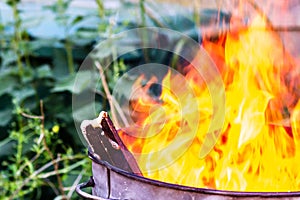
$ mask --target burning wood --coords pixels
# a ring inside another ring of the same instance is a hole
[[[133,156],[128,150],[126,146],[123,143],[121,139],[118,134],[118,132],[112,122],[109,116],[106,112],[102,112],[102,118],[101,123],[102,129],[105,135],[111,140],[112,146],[113,146],[118,149],[122,152],[131,169],[135,174],[142,175],[134,157]]]
[[[82,132],[88,143],[90,150],[93,154],[93,156],[97,158],[102,161],[105,161],[119,168],[129,172],[132,172],[138,175],[142,175],[140,170],[135,159],[125,146],[120,138],[116,129],[107,112],[102,111],[99,115],[99,117],[93,120],[86,120],[82,122],[81,127]]]

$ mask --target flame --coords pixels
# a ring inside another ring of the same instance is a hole
[[[300,73],[295,70],[297,66],[296,60],[286,50],[279,36],[267,26],[266,21],[261,17],[256,17],[249,26],[238,32],[228,32],[225,41],[225,45],[204,41],[203,46],[209,53],[217,65],[222,75],[226,93],[225,122],[220,136],[212,151],[203,159],[199,159],[199,153],[211,120],[213,107],[210,94],[204,82],[192,66],[187,66],[184,81],[182,77],[168,73],[162,83],[163,89],[158,99],[149,98],[147,92],[152,83],[157,83],[156,79],[151,79],[145,87],[140,87],[143,76],[135,83],[136,95],[131,104],[133,111],[132,116],[140,127],[135,130],[137,137],[132,136],[125,131],[120,132],[121,137],[128,148],[135,156],[144,176],[150,178],[166,182],[202,188],[210,188],[235,191],[300,191],[300,94],[299,89],[300,83],[297,77]]]

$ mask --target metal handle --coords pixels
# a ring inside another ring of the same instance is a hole
[[[91,176],[89,180],[89,181],[81,183],[76,186],[76,193],[80,196],[86,199],[97,200],[108,200],[110,199],[95,196],[87,193],[82,190],[82,189],[91,187],[95,187],[93,186],[95,185],[93,177]]]

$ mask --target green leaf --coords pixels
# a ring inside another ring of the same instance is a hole
[[[71,20],[71,25],[74,25],[78,23],[83,20],[83,16],[79,16],[81,15],[77,16]]]
[[[53,51],[53,72],[54,76],[57,80],[64,79],[68,76],[69,76],[68,67],[67,68],[68,64],[66,57],[66,53],[64,49],[58,48],[54,48]]]
[[[17,60],[17,56],[15,52],[12,50],[8,50],[6,51],[2,51],[1,54],[2,63],[1,65],[6,67],[13,63]]]
[[[1,141],[0,142],[0,150],[1,148],[0,154],[0,158],[4,157],[5,156],[9,156],[13,154],[14,153],[13,149],[14,151],[14,147],[16,143],[17,142],[13,141],[10,137],[7,137],[7,138]]]
[[[21,24],[23,29],[25,30],[29,28],[36,27],[45,19],[45,16],[44,16],[38,12],[23,12],[22,15],[22,24]]]
[[[98,112],[95,110],[100,110],[94,108],[94,104],[93,103],[89,103],[91,104],[84,105],[80,108],[76,109],[78,110],[73,110],[73,116],[74,120],[80,122],[84,120],[85,119],[90,119],[95,118],[95,117],[97,113],[90,112],[94,110],[96,111],[94,112]]]
[[[55,20],[58,24],[58,25],[62,26],[66,26],[68,21],[70,17],[71,16],[63,15],[59,15],[57,16],[56,16]]]
[[[6,2],[8,5],[13,6],[13,5],[18,3],[21,1],[19,0],[7,0]]]
[[[54,47],[58,44],[59,44],[57,40],[59,40],[54,38],[52,39],[48,38],[50,39],[36,39],[32,41],[29,41],[28,44],[28,50],[34,54],[34,56],[40,56],[41,54],[40,50],[42,49],[40,48],[47,47]]]
[[[27,98],[34,95],[35,94],[35,90],[31,87],[27,86],[28,87],[24,87],[19,90],[15,90],[11,92],[12,95],[15,100],[19,103],[20,103]]]
[[[40,66],[37,70],[37,77],[40,78],[53,78],[53,75],[51,70],[49,66],[50,65],[44,65]]]
[[[72,76],[68,76],[68,77],[63,78],[56,83],[54,89],[53,87],[52,92],[59,92],[68,91],[73,92],[74,80],[75,80],[74,78],[76,77]]]
[[[80,33],[79,34],[77,33],[74,35],[69,36],[69,39],[74,45],[79,46],[86,46],[92,44],[93,40],[97,35],[96,35],[94,31],[93,35],[94,33],[94,37],[86,35],[87,36],[81,35],[79,35]]]
[[[13,88],[17,85],[17,80],[16,78],[9,75],[10,74],[4,73],[6,74],[0,74],[0,78],[1,82],[0,87],[0,96],[6,93],[7,93],[11,92]]]
[[[23,84],[24,83],[28,83],[34,79],[34,72],[32,68],[28,67],[23,67],[23,74],[21,78]]]
[[[9,108],[5,108],[7,109],[0,110],[0,120],[1,118],[0,122],[0,126],[5,126],[9,123],[12,118],[12,112],[13,110]],[[2,152],[2,149],[1,150]]]
[[[77,94],[81,93],[82,91],[86,89],[92,84],[93,76],[91,72],[89,71],[81,71],[76,74],[72,75],[71,75],[60,80],[56,83],[54,89],[53,87],[52,92],[59,92],[68,91],[72,93]]]

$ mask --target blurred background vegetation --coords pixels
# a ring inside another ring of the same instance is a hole
[[[81,144],[74,126],[72,115],[71,102],[75,73],[83,59],[92,48],[99,35],[109,30],[109,24],[103,23],[105,13],[102,2],[98,0],[95,9],[70,8],[72,1],[60,0],[45,4],[45,2],[29,2],[13,0],[0,2],[0,92],[0,170],[0,199],[69,199],[78,198],[74,191],[76,184],[85,180],[91,175],[90,162],[87,158],[85,147]],[[92,23],[84,23],[84,20],[92,20]]]
[[[143,26],[156,26],[181,31],[197,40],[198,36],[195,20],[199,19],[198,12],[173,4],[171,10],[169,4],[163,6],[152,1],[119,1],[115,0],[103,2],[99,0],[77,1],[73,0],[41,1],[31,1],[5,0],[0,2],[0,123],[0,199],[78,199],[74,191],[77,184],[86,180],[92,175],[91,168],[91,162],[87,156],[87,149],[81,142],[76,131],[72,114],[72,95],[79,93],[81,89],[73,87],[76,73],[84,59],[97,43],[120,31]],[[119,72],[130,65],[125,59],[118,62],[106,75],[110,87],[118,78]],[[108,109],[107,105],[99,103],[99,110]],[[204,20],[207,13],[203,13]]]
[[[96,44],[110,37],[116,33],[138,27],[153,26],[171,29],[181,32],[200,42],[203,32],[199,32],[199,28],[214,26],[220,26],[224,19],[228,22],[230,15],[218,11],[222,6],[222,11],[228,12],[234,4],[235,0],[157,0],[157,2],[150,0],[33,0],[0,0],[0,7],[0,199],[79,199],[74,191],[77,184],[87,180],[92,175],[91,168],[91,163],[87,155],[87,149],[81,142],[74,124],[73,113],[85,113],[84,108],[80,110],[72,110],[72,96],[81,93],[85,87],[74,88],[74,82],[79,68],[83,61]],[[131,55],[117,60],[111,68],[107,68],[105,74],[110,90],[122,74],[131,67],[146,63],[141,58]],[[109,109],[100,81],[96,92],[98,96],[97,112]],[[166,54],[156,53],[149,55],[155,61],[169,65],[171,60],[161,56]],[[104,49],[105,56],[114,52]],[[264,0],[257,3],[264,4]],[[82,79],[83,86],[86,80]],[[89,79],[82,74],[83,78]],[[202,5],[206,7],[204,11]],[[160,61],[165,58],[165,62]]]

